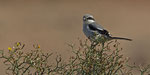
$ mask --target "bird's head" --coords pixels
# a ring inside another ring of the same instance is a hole
[[[85,14],[83,17],[83,22],[86,23],[90,23],[95,22],[95,20],[93,16],[89,14]]]

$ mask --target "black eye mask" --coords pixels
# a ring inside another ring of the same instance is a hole
[[[94,20],[94,18],[90,17],[88,17],[87,20]]]

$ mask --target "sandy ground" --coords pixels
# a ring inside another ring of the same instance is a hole
[[[105,0],[88,0],[84,1],[78,0],[70,1],[72,0],[40,0],[1,0],[0,3],[0,49],[8,50],[7,49],[8,46],[12,46],[15,42],[21,41],[27,45],[26,47],[27,49],[32,48],[33,43],[34,44],[40,44],[42,49],[47,52],[56,52],[61,54],[65,58],[64,59],[70,56],[70,52],[72,52],[68,50],[70,49],[67,45],[67,43],[73,43],[78,44],[78,38],[85,40],[86,38],[83,33],[82,30],[82,16],[87,13],[94,15],[97,22],[103,25],[103,27],[109,30],[113,36],[119,36],[132,38],[133,40],[132,42],[124,41],[120,41],[125,53],[127,53],[127,55],[137,59],[136,61],[144,61],[142,60],[140,59],[147,58],[143,60],[147,60],[149,56],[150,42],[149,37],[150,39],[150,1],[146,0],[109,0],[111,1]],[[1,70],[1,75],[5,75],[4,68],[3,69],[4,66],[1,61],[1,67],[0,72]]]

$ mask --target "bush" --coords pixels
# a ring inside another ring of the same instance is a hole
[[[119,44],[117,41],[110,41],[109,43],[105,43],[105,46],[101,45],[103,44],[98,44],[94,42],[92,44],[88,45],[86,40],[84,43],[81,40],[80,42],[80,46],[78,50],[76,50],[75,51],[74,46],[70,45],[70,46],[75,54],[75,56],[71,58],[70,63],[67,68],[66,71],[65,75],[110,75],[123,74],[123,71],[125,67],[124,68],[126,61],[127,63],[127,59],[123,57],[123,56],[120,52],[123,50],[118,48]]]
[[[15,43],[12,49],[10,46],[8,49],[9,50],[8,53],[4,53],[2,49],[1,51],[1,55],[0,58],[4,59],[4,61],[3,63],[7,66],[6,73],[6,74],[17,75],[61,75],[133,75],[133,70],[136,70],[140,72],[142,74],[140,75],[149,74],[150,67],[149,69],[150,65],[147,65],[146,67],[134,65],[132,66],[128,65],[128,58],[123,56],[122,52],[121,54],[122,48],[119,48],[119,44],[121,44],[115,40],[116,41],[109,41],[106,43],[101,44],[96,41],[92,42],[93,43],[88,43],[88,40],[84,41],[84,42],[80,40],[79,44],[81,45],[77,48],[74,47],[76,46],[69,44],[69,45],[72,49],[74,54],[75,55],[71,56],[68,63],[63,63],[62,61],[62,57],[57,55],[57,56],[55,59],[56,65],[49,65],[48,63],[49,57],[52,57],[52,53],[43,53],[39,45],[35,45],[33,46],[35,50],[31,50],[30,52],[24,52],[23,49],[25,45],[19,42]]]
[[[52,53],[43,53],[42,50],[41,50],[39,45],[35,45],[33,46],[35,50],[31,50],[31,52],[29,52],[25,53],[23,50],[23,49],[25,45],[26,44],[23,44],[19,42],[18,42],[14,44],[13,48],[8,47],[8,54],[5,54],[2,49],[0,58],[3,58],[4,60],[3,64],[4,63],[7,67],[6,72],[6,74],[15,75],[26,75],[24,74],[31,75],[41,75],[48,74],[48,75],[57,71],[58,71],[61,60],[61,57],[57,56],[56,59],[57,66],[56,64],[55,67],[52,67],[52,65],[48,65],[48,59],[51,55],[52,57]]]

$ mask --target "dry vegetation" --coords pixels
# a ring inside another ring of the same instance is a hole
[[[8,53],[4,53],[2,49],[0,58],[3,59],[3,63],[7,66],[6,73],[6,74],[13,75],[134,75],[133,72],[133,70],[139,71],[139,72],[141,75],[150,74],[149,72],[150,68],[150,65],[144,66],[146,67],[135,65],[135,64],[131,66],[128,65],[128,57],[124,57],[122,53],[121,55],[122,48],[119,48],[119,44],[121,44],[115,40],[116,41],[110,41],[104,44],[105,45],[95,42],[90,43],[92,44],[88,44],[88,40],[84,41],[80,41],[82,40],[79,41],[80,45],[78,48],[75,48],[75,46],[70,44],[69,45],[72,49],[73,54],[74,52],[74,56],[70,56],[69,62],[68,63],[64,63],[62,62],[62,58],[61,56],[57,56],[56,59],[56,65],[50,64],[48,64],[48,59],[54,54],[52,53],[43,53],[39,45],[35,45],[33,46],[35,50],[31,50],[30,52],[24,52],[24,46],[26,45],[19,42],[18,42],[14,44],[13,48],[9,47],[8,49]]]

